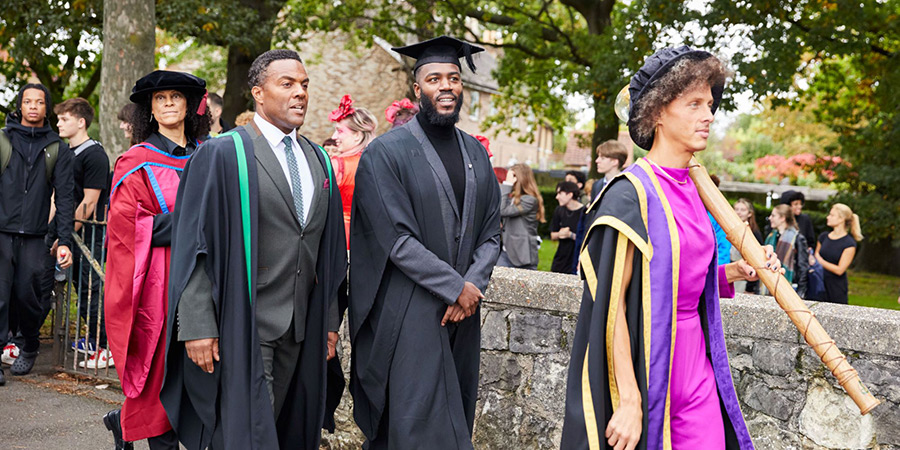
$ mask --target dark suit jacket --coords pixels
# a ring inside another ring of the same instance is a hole
[[[315,270],[319,245],[324,227],[329,195],[325,173],[315,154],[316,150],[301,136],[298,141],[312,173],[315,192],[306,225],[302,230],[295,211],[291,189],[283,170],[266,140],[252,123],[244,128],[252,138],[259,176],[260,215],[259,220],[259,249],[256,318],[261,341],[275,341],[287,331],[293,319],[295,341],[300,343],[304,339],[308,297],[316,280]],[[211,285],[206,275],[204,263],[201,259],[192,274],[178,308],[179,327],[178,336],[181,341],[218,336],[218,327],[215,319]],[[330,308],[329,330],[336,332],[339,320],[337,305]]]

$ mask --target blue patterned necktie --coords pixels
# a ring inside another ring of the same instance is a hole
[[[292,147],[292,141],[289,135],[282,140],[285,146],[285,153],[291,180],[293,198],[297,216],[298,216],[301,228],[305,227],[304,219],[305,221],[302,191],[302,187],[297,160]]]

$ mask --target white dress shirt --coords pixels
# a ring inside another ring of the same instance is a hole
[[[253,120],[272,149],[284,173],[286,179],[293,192],[293,185],[290,174],[283,140],[286,136],[290,137],[292,144],[292,149],[297,161],[302,189],[303,205],[304,223],[308,223],[311,206],[315,188],[311,171],[304,151],[303,151],[296,138],[296,129],[292,130],[289,134],[285,134],[275,126],[264,119],[258,114],[254,114]]]

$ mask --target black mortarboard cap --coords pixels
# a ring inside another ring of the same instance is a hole
[[[149,101],[149,95],[153,92],[165,90],[176,90],[181,92],[188,96],[193,96],[202,97],[206,92],[206,81],[189,73],[161,70],[156,70],[144,76],[135,83],[130,96],[130,100],[135,103],[144,103]]]
[[[413,72],[418,70],[421,66],[430,63],[451,63],[461,67],[459,60],[461,58],[465,58],[468,68],[474,73],[476,69],[472,56],[474,54],[484,51],[484,48],[479,47],[449,36],[442,36],[404,47],[394,47],[393,50],[403,55],[411,57],[417,60],[414,66]]]
[[[694,49],[686,45],[675,48],[664,48],[658,51],[648,58],[640,69],[634,75],[631,79],[629,87],[630,99],[630,110],[628,123],[630,136],[635,144],[646,150],[651,149],[655,133],[648,136],[641,136],[636,132],[637,128],[633,122],[637,114],[638,101],[650,90],[655,87],[655,82],[672,69],[677,62],[684,58],[703,60],[715,56],[706,51]],[[711,110],[715,114],[723,95],[724,84],[711,86],[711,92],[714,98]]]

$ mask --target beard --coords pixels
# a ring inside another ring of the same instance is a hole
[[[431,98],[423,94],[420,99],[420,112],[425,114],[425,118],[431,125],[439,127],[447,127],[455,125],[459,120],[459,115],[463,103],[464,97],[462,91],[456,99],[457,102],[453,112],[448,114],[443,114],[437,111],[436,107]]]

